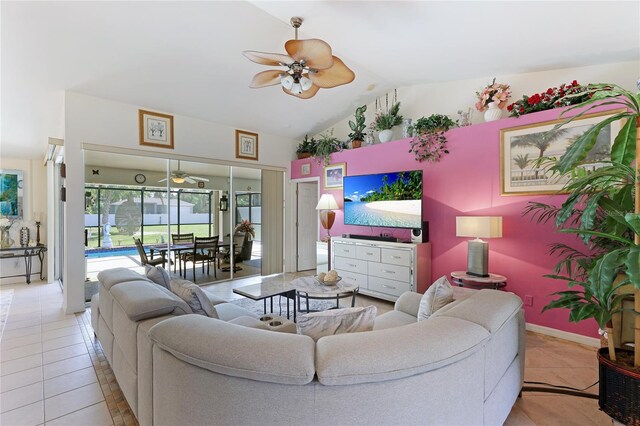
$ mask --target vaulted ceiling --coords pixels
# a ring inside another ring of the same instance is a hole
[[[68,90],[232,126],[294,138],[321,130],[352,112],[355,106],[372,101],[374,97],[395,87],[612,62],[640,59],[640,2],[558,2],[488,2],[310,1],[280,2],[260,1],[164,2],[1,2],[1,156],[41,159],[48,137],[64,137],[64,90]],[[356,80],[348,85],[321,91],[313,98],[305,101],[284,94],[279,86],[257,89],[247,87],[254,74],[267,68],[251,62],[241,55],[243,49],[284,53],[284,42],[294,37],[289,21],[292,16],[304,17],[300,38],[320,38],[331,44],[335,53],[356,73]]]

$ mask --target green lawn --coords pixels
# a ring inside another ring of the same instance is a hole
[[[144,244],[156,244],[166,242],[167,236],[167,225],[146,225],[144,228]],[[125,246],[134,246],[133,237],[140,238],[141,236],[139,231],[132,235],[121,234],[115,226],[112,226],[110,231],[113,244],[114,247]],[[180,226],[180,233],[193,233],[197,237],[209,236],[209,225],[205,224],[186,224]],[[88,248],[98,248],[98,227],[87,227],[90,231],[90,235],[88,239]],[[177,224],[171,227],[171,233],[177,233],[178,229]]]

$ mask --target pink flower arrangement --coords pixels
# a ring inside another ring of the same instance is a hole
[[[503,109],[507,104],[508,100],[511,96],[510,85],[498,83],[496,83],[494,78],[491,84],[486,87],[480,92],[475,92],[478,99],[475,105],[476,109],[482,112],[488,109],[488,103],[495,102],[498,108]]]

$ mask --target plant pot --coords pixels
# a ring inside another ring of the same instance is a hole
[[[251,259],[252,253],[253,240],[251,240],[245,239],[244,243],[241,250],[240,256],[243,261]]]
[[[393,137],[393,133],[392,129],[387,129],[385,130],[379,131],[378,136],[378,137],[381,143],[385,143],[391,141],[392,137]]]
[[[307,152],[302,152],[304,153],[297,153],[297,159],[302,159],[311,157],[311,153]]]
[[[498,108],[498,105],[494,102],[492,102],[488,104],[488,108],[484,113],[484,119],[486,122],[495,121],[501,119],[503,113],[502,109]]]
[[[614,419],[626,425],[640,425],[640,372],[630,370],[621,364],[613,362],[608,358],[608,348],[602,348],[598,351],[599,373],[599,406],[601,410]],[[633,354],[629,351],[618,349],[616,355],[625,353],[631,353],[631,359],[633,359]]]
[[[363,141],[361,140],[352,140],[352,149],[359,148],[361,147]]]

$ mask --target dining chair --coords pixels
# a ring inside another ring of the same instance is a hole
[[[134,242],[140,256],[140,260],[142,265],[150,265],[154,266],[161,265],[164,269],[166,261],[165,256],[163,252],[161,258],[151,259],[148,258],[140,239],[134,237]]]
[[[183,254],[183,259],[185,266],[185,278],[186,276],[186,266],[187,262],[192,262],[193,277],[193,281],[195,281],[195,271],[196,263],[201,262],[203,272],[204,274],[204,265],[207,264],[207,274],[210,274],[210,265],[213,260],[214,264],[214,277],[217,278],[216,257],[217,257],[219,237],[217,235],[213,237],[195,237],[194,247],[192,251]]]
[[[194,233],[186,233],[182,234],[171,234],[172,245],[190,243],[194,243]],[[182,276],[182,267],[183,253],[179,250],[173,251],[174,257],[173,262],[174,260],[174,272],[176,272],[176,262],[179,262],[180,276]],[[185,275],[186,277],[186,270]]]

